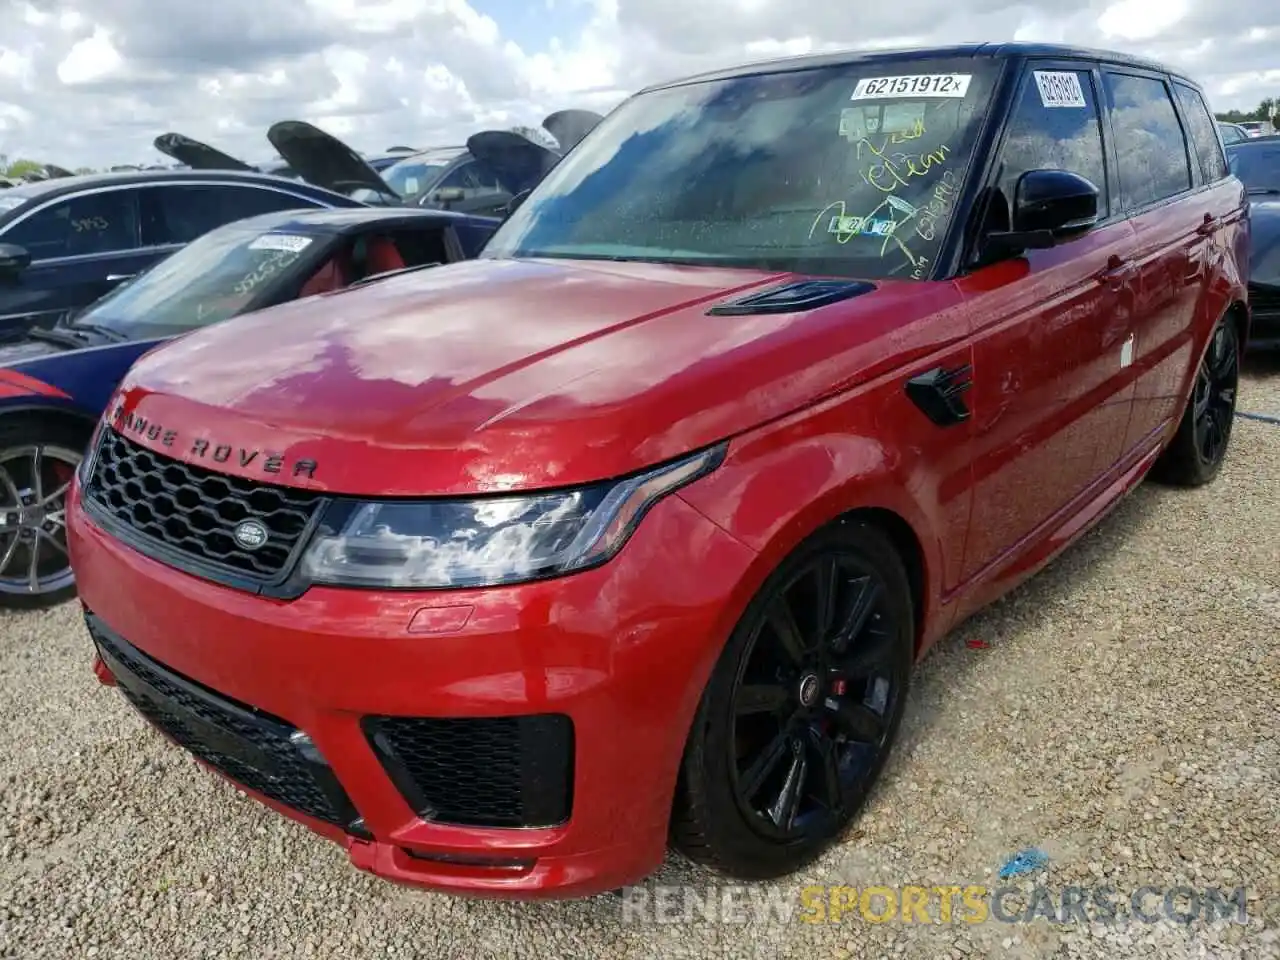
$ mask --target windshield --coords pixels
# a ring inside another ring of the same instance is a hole
[[[484,252],[486,257],[553,257],[709,264],[872,278],[926,276],[944,237],[1000,64],[987,59],[886,61],[695,83],[641,94],[619,107],[560,163],[497,232]]]
[[[235,224],[207,233],[159,263],[133,281],[114,290],[77,317],[73,324],[105,327],[137,340],[173,336],[253,310],[280,282],[286,280],[294,263],[311,253],[317,237],[294,233],[279,233]]]
[[[383,172],[382,176],[385,182],[400,196],[407,199],[417,195],[427,188],[440,174],[448,164],[450,157],[413,157],[397,161]]]
[[[1242,145],[1228,151],[1230,171],[1243,182],[1250,193],[1280,193],[1280,143],[1270,144]]]
[[[1247,132],[1233,125],[1227,124],[1219,124],[1220,133],[1225,144],[1237,142],[1247,138]]]

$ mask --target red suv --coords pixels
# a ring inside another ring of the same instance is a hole
[[[121,385],[79,475],[69,511],[73,562],[101,676],[177,743],[266,802],[345,845],[354,864],[390,879],[497,896],[570,896],[618,888],[654,870],[668,844],[737,878],[772,878],[801,868],[837,839],[864,803],[896,735],[914,661],[949,629],[1035,571],[1096,522],[1151,470],[1178,484],[1205,484],[1218,473],[1231,431],[1240,347],[1246,336],[1246,204],[1198,86],[1154,64],[1096,52],[1014,44],[803,58],[725,71],[646,89],[612,113],[512,213],[479,259],[282,306],[194,333],[141,359]]]

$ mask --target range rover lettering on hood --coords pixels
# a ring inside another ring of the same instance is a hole
[[[131,434],[145,438],[164,447],[179,449],[185,449],[185,460],[197,464],[201,461],[216,463],[235,462],[244,469],[257,464],[264,473],[309,478],[314,478],[319,463],[312,459],[297,459],[287,462],[283,454],[263,449],[240,447],[219,443],[204,437],[197,437],[188,441],[181,439],[178,431],[126,410],[123,404],[117,404],[112,412],[110,423],[117,433],[126,436]]]

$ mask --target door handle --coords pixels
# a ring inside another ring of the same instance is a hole
[[[1125,282],[1135,274],[1136,268],[1132,261],[1122,259],[1114,254],[1108,261],[1107,267],[1095,275],[1097,281],[1113,290],[1120,290]]]
[[[106,282],[121,282],[133,278],[137,274],[109,274],[106,278]]]
[[[1209,214],[1205,214],[1203,221],[1196,229],[1197,234],[1201,236],[1210,236],[1221,227],[1221,220]]]

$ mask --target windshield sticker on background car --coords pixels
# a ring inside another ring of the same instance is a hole
[[[274,276],[298,259],[299,252],[288,250],[277,250],[266,258],[253,270],[248,273],[232,287],[236,294],[246,294],[250,292],[266,280]],[[305,240],[304,247],[311,242],[308,238],[292,238]],[[259,240],[255,240],[250,245],[251,249]]]
[[[850,99],[855,100],[918,97],[962,98],[966,96],[971,78],[969,74],[930,74],[905,76],[865,78],[859,81]]]
[[[248,245],[248,249],[255,250],[271,250],[298,253],[311,244],[312,238],[303,236],[283,234],[269,233],[256,238]]]
[[[1085,108],[1087,105],[1078,75],[1073,72],[1034,71],[1034,75],[1043,107]]]

